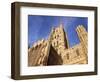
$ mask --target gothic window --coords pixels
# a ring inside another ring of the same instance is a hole
[[[59,37],[59,35],[56,36]]]
[[[77,48],[76,53],[78,57],[79,55],[79,50]]]
[[[67,54],[67,59],[69,59],[69,54]]]

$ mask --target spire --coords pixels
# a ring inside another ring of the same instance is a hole
[[[60,27],[63,28],[63,24],[61,18],[61,16],[59,19],[60,23]]]

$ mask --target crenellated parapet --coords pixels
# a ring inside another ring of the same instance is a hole
[[[34,66],[38,65],[36,66],[42,65],[46,65],[47,58],[48,50],[48,44],[49,44],[47,40],[41,39],[43,40],[40,40],[33,44],[34,45],[30,48],[28,54],[29,52],[28,56],[28,60],[29,64],[28,62],[29,66],[33,66],[36,65]]]

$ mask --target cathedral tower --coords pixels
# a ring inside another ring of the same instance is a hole
[[[51,41],[51,43],[53,47],[57,50],[59,50],[69,48],[68,40],[67,35],[64,30],[63,24],[62,23],[57,27],[52,29],[51,36],[52,43]]]
[[[88,45],[87,41],[88,43],[88,34],[85,28],[83,27],[85,26],[79,25],[76,30],[81,43],[82,44],[86,54],[87,54],[87,49]]]

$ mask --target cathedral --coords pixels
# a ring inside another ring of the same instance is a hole
[[[87,56],[88,52],[87,50],[88,44],[88,34],[85,28],[83,28],[85,27],[81,25],[77,26],[76,31],[78,35],[80,41],[81,42],[72,47],[69,47],[69,44],[67,35],[65,31],[64,30],[63,24],[61,24],[57,27],[56,28],[52,28],[51,32],[47,40],[44,40],[44,39],[37,41],[39,42],[34,43],[32,47],[28,49],[28,66],[42,66],[57,65],[65,65],[80,64],[88,64],[88,54]]]

